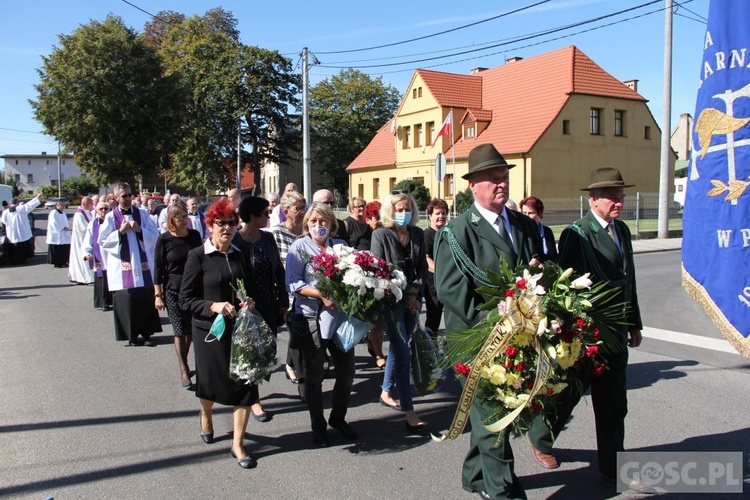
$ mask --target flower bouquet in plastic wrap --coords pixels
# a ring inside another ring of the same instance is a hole
[[[257,312],[244,309],[240,309],[232,337],[232,344],[230,362],[230,376],[235,382],[243,384],[256,384],[269,379],[272,372],[276,369],[278,362],[276,357],[277,347],[276,340],[267,324]],[[237,284],[233,288],[241,302],[247,302],[247,294],[242,280],[237,280]]]
[[[387,317],[391,314],[395,305],[402,299],[406,281],[403,273],[390,267],[387,262],[368,251],[360,251],[344,245],[337,244],[310,258],[310,262],[316,281],[316,287],[327,297],[336,302],[339,312],[333,340],[339,348],[346,352],[353,348],[373,327],[372,323]]]
[[[618,288],[608,288],[606,283],[592,283],[588,274],[576,277],[571,269],[565,270],[549,262],[545,267],[523,266],[511,270],[505,261],[500,260],[500,273],[486,270],[487,284],[476,289],[486,299],[478,309],[488,312],[486,317],[472,329],[448,333],[446,337],[447,349],[443,365],[452,366],[459,377],[466,379],[458,409],[450,430],[442,439],[453,439],[459,435],[468,418],[468,412],[475,398],[486,411],[482,422],[488,430],[502,439],[504,429],[510,425],[518,433],[526,432],[534,417],[546,407],[554,408],[554,401],[563,389],[577,380],[573,371],[584,365],[579,360],[590,357],[594,377],[606,371],[603,354],[617,345],[611,333],[603,333],[624,321],[623,304],[617,302]],[[607,326],[602,332],[593,325]]]
[[[417,322],[411,336],[411,377],[415,395],[422,396],[437,392],[446,378],[445,370],[441,364],[441,358],[444,353],[430,333]]]

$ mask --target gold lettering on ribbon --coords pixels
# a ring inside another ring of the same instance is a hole
[[[518,299],[510,297],[505,300],[505,315],[495,325],[470,368],[452,423],[447,433],[440,436],[431,435],[434,441],[441,442],[447,439],[456,439],[462,433],[469,418],[469,414],[481,376],[482,368],[490,363],[510,342],[518,332],[533,336],[532,344],[538,355],[536,378],[529,399],[515,410],[498,421],[484,426],[491,432],[500,432],[512,422],[544,385],[551,371],[551,365],[546,355],[542,350],[536,334],[539,323],[545,317],[541,309],[541,297],[523,290]]]

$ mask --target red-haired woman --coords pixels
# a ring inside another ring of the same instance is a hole
[[[251,298],[245,305],[240,303],[232,287],[237,281],[246,279],[244,259],[241,253],[232,243],[239,221],[238,215],[226,199],[221,199],[209,207],[204,220],[211,234],[202,246],[189,250],[180,291],[180,307],[192,314],[192,327],[196,373],[196,395],[200,400],[200,436],[206,444],[213,442],[212,410],[214,403],[233,406],[233,438],[231,453],[242,469],[256,467],[256,460],[249,456],[244,447],[243,439],[247,426],[251,405],[258,400],[257,386],[239,385],[230,378],[229,371],[233,326],[240,307],[253,308],[254,304]],[[224,326],[222,330],[211,332],[212,326],[219,314],[223,317]]]
[[[544,209],[544,204],[538,197],[530,196],[525,198],[521,201],[520,206],[522,213],[535,221],[538,225],[543,245],[543,254],[539,259],[542,263],[549,260],[556,262],[558,258],[558,254],[553,233],[549,227],[542,224]]]

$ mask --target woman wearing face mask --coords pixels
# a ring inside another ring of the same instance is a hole
[[[335,304],[318,290],[309,261],[310,257],[321,253],[335,244],[347,244],[342,240],[331,238],[337,232],[338,222],[331,208],[325,203],[316,202],[312,204],[303,219],[303,236],[290,246],[286,261],[286,285],[293,298],[294,313],[304,314],[313,333],[312,339],[300,346],[305,366],[304,379],[299,379],[300,394],[304,395],[310,415],[314,444],[319,447],[327,447],[329,443],[327,432],[328,425],[336,429],[348,440],[356,440],[358,436],[345,420],[354,376],[354,349],[343,353],[332,341]],[[334,360],[335,381],[332,396],[332,409],[327,423],[323,411],[322,385],[327,349]]]
[[[383,227],[373,232],[371,248],[372,253],[384,259],[391,265],[403,272],[407,280],[407,287],[404,294],[404,308],[395,310],[394,316],[385,321],[390,343],[380,399],[381,404],[397,411],[405,411],[407,434],[427,434],[426,424],[419,419],[414,410],[412,399],[410,376],[410,363],[411,359],[408,340],[417,322],[420,309],[424,280],[427,274],[427,264],[423,231],[416,226],[419,217],[418,208],[413,197],[403,191],[395,191],[383,203],[380,214]],[[394,384],[398,387],[400,395],[400,405],[393,397],[392,393]]]

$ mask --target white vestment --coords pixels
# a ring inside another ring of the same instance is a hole
[[[41,204],[40,198],[36,197],[23,205],[18,207],[12,213],[9,208],[2,212],[2,216],[0,216],[0,222],[5,225],[6,235],[9,241],[14,244],[20,243],[29,240],[33,236],[28,218],[28,214]]]
[[[70,244],[71,240],[71,233],[69,230],[67,215],[58,211],[57,209],[52,209],[49,215],[48,219],[46,241],[47,245],[61,245]]]
[[[159,232],[149,216],[148,211],[133,206],[132,210],[139,210],[141,221],[142,240],[141,242],[134,231],[128,231],[124,236],[119,233],[114,217],[114,210],[106,215],[104,223],[100,226],[99,241],[107,272],[109,290],[113,292],[120,290],[147,286],[144,280],[144,273],[150,273],[149,280],[153,285],[154,255],[155,245]],[[129,247],[130,264],[133,276],[133,285],[131,286],[123,283],[123,263],[120,256],[121,244],[121,238],[127,238]],[[147,260],[146,267],[142,266],[139,247],[145,252]],[[126,220],[133,217],[125,215]]]
[[[68,275],[70,281],[85,284],[93,283],[94,279],[94,272],[88,261],[84,260],[86,254],[85,249],[87,245],[85,241],[87,228],[89,223],[92,219],[90,212],[81,207],[74,213],[71,240],[71,245]]]

